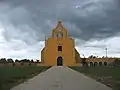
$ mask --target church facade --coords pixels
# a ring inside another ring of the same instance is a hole
[[[68,33],[66,28],[63,26],[61,21],[58,21],[57,26],[52,30],[52,34],[50,38],[49,36],[49,38],[45,40],[45,47],[42,49],[41,54],[41,61],[40,65],[49,66],[80,66],[79,60],[80,62],[80,56],[79,52],[75,49],[75,44],[74,39],[71,38]]]

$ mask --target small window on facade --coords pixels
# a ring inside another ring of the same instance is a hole
[[[62,51],[62,46],[58,46],[58,51]]]

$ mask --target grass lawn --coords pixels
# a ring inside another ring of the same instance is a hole
[[[112,90],[120,90],[120,67],[69,67],[71,68],[86,75],[87,76],[88,76],[95,79],[100,82],[103,83],[108,86],[112,88],[114,89]]]
[[[10,90],[10,88],[16,85],[21,83],[29,78],[31,78],[36,75],[43,71],[44,71],[49,68],[51,67],[47,67],[41,66],[42,67],[38,66],[24,66],[22,67],[0,67],[0,90]]]

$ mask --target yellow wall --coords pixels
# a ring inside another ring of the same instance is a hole
[[[61,39],[53,38],[49,38],[46,43],[46,47],[45,52],[46,53],[45,56],[45,62],[44,60],[45,64],[50,65],[56,65],[57,63],[57,57],[62,56],[63,60],[63,65],[71,65],[75,63],[75,57],[74,44],[72,39],[68,38],[59,38]],[[58,52],[58,47],[59,43],[62,44],[62,52]]]
[[[52,36],[48,38],[45,42],[45,46],[44,50],[41,51],[41,64],[53,66],[53,65],[57,65],[57,58],[60,56],[62,56],[63,60],[63,65],[66,66],[76,65],[77,63],[76,64],[76,59],[80,58],[79,55],[79,53],[75,51],[75,46],[74,41],[73,39],[69,37],[67,30],[68,29],[66,29],[62,26],[61,22],[58,22],[58,23],[55,29],[53,29],[52,34]],[[58,52],[58,45],[62,45],[62,51],[60,52]],[[62,33],[62,37],[58,37],[56,36],[60,33]],[[61,29],[60,31],[58,30]],[[76,54],[78,55],[75,55]]]
[[[81,60],[79,52],[75,49],[75,57],[76,63],[81,63],[82,62],[82,58]]]
[[[45,53],[45,47],[44,47],[41,52],[41,62],[44,63],[44,61],[45,57],[44,59]]]

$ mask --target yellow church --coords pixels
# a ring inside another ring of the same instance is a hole
[[[41,63],[39,64],[46,66],[74,66],[79,65],[80,67],[80,63],[78,63],[79,59],[80,59],[80,55],[76,49],[75,48],[75,43],[74,41],[69,35],[66,28],[62,25],[62,21],[58,21],[57,25],[56,26],[52,31],[52,33],[51,37],[50,37],[46,40],[45,41],[45,47],[42,49],[41,54]]]

